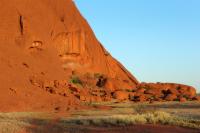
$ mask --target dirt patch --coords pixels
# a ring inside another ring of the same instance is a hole
[[[91,128],[93,127],[87,128],[86,126],[87,131],[88,133],[92,133],[96,132],[101,133],[131,133],[135,132],[136,133],[161,133],[162,130],[162,133],[199,133],[200,131],[200,130],[189,129],[185,128],[170,126],[153,125],[135,125],[133,126],[116,127],[107,127],[99,128],[95,127]]]
[[[28,129],[27,128],[25,133],[43,133],[41,132],[52,133],[58,132],[61,133],[93,133],[123,133],[121,132],[126,133],[161,133],[162,130],[162,133],[200,133],[200,130],[191,129],[172,126],[153,125],[138,125],[128,126],[110,127],[101,127],[83,126],[73,126],[69,127],[66,129],[59,126],[54,123],[52,123],[46,127],[42,128],[32,127]]]

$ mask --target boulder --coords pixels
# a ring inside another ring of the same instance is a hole
[[[200,96],[196,96],[192,99],[198,101],[200,102]]]
[[[178,96],[179,94],[179,92],[177,88],[170,88],[168,89],[170,94],[174,94]]]
[[[119,100],[128,100],[129,98],[129,93],[125,91],[117,91],[113,93],[113,98]]]
[[[179,97],[181,96],[185,98],[181,98],[182,101],[189,100],[193,99],[196,95],[196,89],[190,86],[180,84],[170,83],[142,83],[138,85],[137,84],[138,91],[143,92],[139,89],[144,88],[146,88],[145,89],[144,93],[147,94],[153,95],[155,98],[155,100],[164,100],[171,101],[175,100]]]
[[[184,97],[180,97],[179,100],[181,102],[186,102],[188,100]]]
[[[82,90],[78,89],[80,88],[74,87],[73,88],[72,86],[68,88],[73,92],[77,92],[78,93]]]
[[[137,97],[136,95],[134,101],[139,102],[143,102],[147,101],[147,99],[145,95],[138,95]]]
[[[168,94],[165,98],[165,100],[169,101],[173,101],[177,99],[177,95],[173,94]]]
[[[43,88],[54,88],[55,86],[54,81],[44,81],[43,86]]]
[[[102,102],[102,101],[101,97],[96,96],[92,96],[94,97],[91,97],[91,102]]]
[[[143,93],[143,95],[146,90],[145,88],[140,88],[136,90],[136,93]]]
[[[106,90],[108,90],[112,92],[116,91],[116,86],[113,80],[111,79],[107,79],[107,83],[106,81],[104,88],[105,86]]]
[[[164,95],[161,89],[155,88],[150,88],[146,90],[145,93],[145,94],[154,96],[155,97],[163,97]]]
[[[134,98],[136,93],[134,92],[130,92],[129,95],[129,100],[134,101]]]
[[[195,97],[196,96],[196,92],[195,88],[187,86],[182,86],[184,87],[180,86],[178,89],[178,91],[179,91],[181,95],[183,95],[188,98],[191,99]]]

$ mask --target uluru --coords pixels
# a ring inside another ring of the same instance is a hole
[[[5,113],[12,112],[49,112],[64,113],[68,114],[83,110],[112,110],[112,106],[93,104],[98,103],[112,102],[118,104],[126,102],[130,104],[147,103],[152,104],[155,102],[161,103],[168,102],[173,102],[184,103],[188,101],[198,103],[200,100],[200,96],[198,96],[195,88],[191,86],[174,83],[149,83],[141,82],[131,73],[116,59],[110,54],[98,40],[85,18],[81,14],[72,0],[1,0],[0,3],[0,89],[0,111]],[[90,131],[101,131],[100,129],[92,130]],[[177,129],[177,131],[184,131],[184,129]],[[158,126],[156,129],[163,128]],[[60,118],[62,114],[59,114],[59,120]],[[24,130],[28,133],[28,129]],[[169,129],[174,127],[169,127]]]
[[[72,0],[60,0],[56,1],[52,0],[36,1],[28,0],[20,1],[22,0],[7,1],[1,0],[1,20],[0,24],[1,44],[1,93],[3,98],[1,103],[7,103],[9,107],[9,102],[24,102],[24,97],[33,101],[42,93],[46,94],[36,87],[29,81],[38,80],[38,82],[45,82],[56,80],[69,80],[70,76],[74,74],[77,75],[81,75],[88,74],[93,75],[97,74],[106,76],[108,84],[108,89],[113,89],[114,87],[121,88],[133,88],[139,83],[123,66],[108,53],[96,38],[94,34],[85,19],[84,19],[76,8]],[[19,96],[18,93],[25,93]]]

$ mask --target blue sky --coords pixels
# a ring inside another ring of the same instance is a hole
[[[137,77],[139,81],[152,82],[171,82],[187,84],[197,87],[200,92],[200,0],[75,0],[75,2],[82,14],[87,20],[94,31],[97,37],[107,50],[116,58],[125,65],[127,69],[133,73]]]

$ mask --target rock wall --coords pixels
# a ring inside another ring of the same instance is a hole
[[[85,43],[86,43],[85,39],[85,35],[84,31],[78,30],[80,31],[76,31],[65,33],[61,33],[56,36],[53,43],[54,43],[55,46],[58,52],[59,56],[75,55],[79,56],[85,52]]]
[[[118,62],[108,53],[96,38],[92,30],[86,21],[79,12],[72,0],[1,0],[0,3],[0,80],[0,100],[1,110],[12,110],[13,108],[21,110],[26,109],[34,109],[29,105],[34,105],[35,108],[42,108],[41,106],[48,102],[47,106],[54,106],[58,101],[64,104],[66,100],[75,102],[75,97],[61,99],[56,96],[47,94],[39,89],[37,85],[34,87],[29,78],[33,77],[41,82],[45,80],[64,80],[69,81],[72,74],[83,75],[87,73],[93,74],[98,73],[106,76],[108,83],[105,85],[106,89],[133,89],[139,82]],[[42,97],[39,100],[38,97]],[[54,99],[53,101],[48,99]]]

